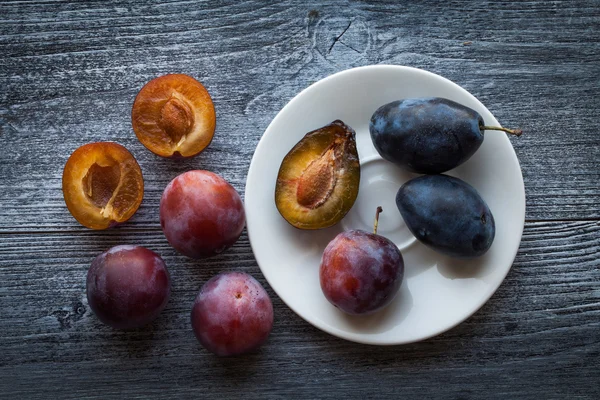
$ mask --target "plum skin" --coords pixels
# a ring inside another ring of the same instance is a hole
[[[259,282],[250,275],[242,272],[224,272],[215,276],[204,284],[194,301],[191,314],[191,322],[194,333],[201,345],[214,354],[221,356],[230,356],[243,354],[251,351],[262,345],[267,339],[273,327],[273,307],[269,296]]]
[[[179,175],[168,184],[163,193],[160,203],[160,224],[169,244],[179,252],[191,258],[204,258],[216,255],[233,245],[239,238],[245,225],[245,213],[243,203],[237,191],[224,179],[218,175],[208,171],[198,170],[192,170]]]
[[[487,252],[492,245],[495,235],[495,221],[489,207],[473,187],[460,179],[444,175],[425,175],[413,179],[404,184],[399,190],[396,197],[396,204],[407,226],[416,238],[424,244],[437,251],[452,257],[463,258],[472,258],[481,256]]]
[[[125,329],[138,328],[155,320],[165,307],[170,296],[170,276],[164,262],[160,256],[152,251],[140,246],[121,245],[113,247],[97,256],[93,261],[87,275],[86,288],[88,304],[100,321],[116,329]]]
[[[356,315],[373,313],[385,307],[393,300],[400,288],[404,274],[404,262],[401,253],[395,244],[385,237],[360,230],[350,230],[339,234],[330,242],[324,251],[319,272],[321,288],[328,301],[346,313]]]

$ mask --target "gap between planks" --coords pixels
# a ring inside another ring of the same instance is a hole
[[[131,227],[127,228],[121,228],[117,230],[100,230],[96,231],[89,229],[82,229],[60,230],[55,229],[51,230],[23,230],[11,231],[11,228],[0,230],[0,237],[12,235],[38,235],[69,234],[83,234],[93,232],[103,233],[110,232],[117,232],[125,234],[130,233],[154,233],[162,231],[160,227],[152,228],[140,228]],[[574,218],[570,219],[526,219],[524,223],[567,223],[578,222],[587,223],[600,222],[600,218]]]

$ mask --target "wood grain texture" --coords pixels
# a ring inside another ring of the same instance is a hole
[[[376,1],[272,1],[210,2],[48,1],[5,1],[0,3],[0,268],[0,398],[177,398],[186,397],[487,399],[492,398],[596,399],[600,397],[600,144],[597,130],[600,112],[600,3],[596,1]],[[165,241],[156,216],[162,189],[175,175],[195,167],[220,173],[243,195],[248,166],[257,143],[273,117],[298,91],[326,76],[351,67],[372,64],[397,64],[423,68],[451,79],[478,97],[505,126],[520,126],[526,134],[511,140],[523,170],[527,198],[526,225],[522,244],[510,274],[491,300],[470,319],[444,334],[421,343],[391,347],[365,346],[342,341],[317,330],[289,310],[265,283],[251,251],[246,234],[224,255],[197,263],[177,254]],[[84,278],[92,258],[111,245],[134,242],[157,251],[165,258],[173,279],[173,295],[164,313],[150,328],[131,332],[116,332],[100,324],[86,305]],[[142,166],[146,185],[143,206],[128,224],[111,232],[93,232],[80,227],[67,211],[61,193],[62,167],[73,150],[86,142],[116,140],[131,150]],[[184,72],[202,81],[213,97],[217,112],[217,131],[212,145],[196,159],[174,162],[151,155],[137,140],[131,129],[130,110],[135,94],[148,80],[167,72]],[[199,347],[190,330],[189,313],[196,290],[213,274],[226,269],[241,269],[259,278],[274,299],[276,324],[268,344],[254,355],[218,360]]]

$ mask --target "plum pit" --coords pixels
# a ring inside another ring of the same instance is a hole
[[[159,125],[171,139],[176,146],[180,146],[185,140],[188,133],[189,133],[194,122],[194,117],[191,109],[187,103],[175,97],[171,97],[162,107],[160,113]]]
[[[97,163],[94,163],[88,170],[82,181],[82,186],[85,193],[90,202],[99,208],[105,208],[110,201],[119,184],[121,176],[121,172],[118,164],[115,164],[107,166],[101,166]]]
[[[335,161],[334,152],[331,148],[321,157],[313,161],[303,173],[298,184],[297,195],[298,204],[308,208],[313,209],[323,204],[330,196],[335,186],[336,178],[334,169]]]

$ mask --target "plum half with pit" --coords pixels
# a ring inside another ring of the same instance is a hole
[[[323,292],[328,301],[346,313],[355,315],[370,314],[383,308],[392,302],[399,290],[404,276],[404,263],[402,255],[397,246],[388,239],[377,234],[378,215],[383,210],[378,206],[375,222],[374,232],[370,233],[362,230],[352,230],[340,233],[328,244],[324,251],[320,267],[320,283]]]
[[[272,303],[267,293],[260,283],[249,274],[241,272],[225,272],[215,276],[205,283],[196,297],[192,310],[191,317],[192,328],[199,342],[209,351],[220,356],[229,356],[242,354],[256,349],[266,341],[272,329],[273,323],[273,308]]]
[[[275,189],[275,204],[279,212],[288,223],[299,229],[311,230],[327,228],[339,222],[351,208],[357,198],[360,179],[360,166],[355,137],[355,131],[339,119],[330,124],[308,133],[293,147],[283,159],[278,174]]]
[[[156,78],[147,83],[137,95],[132,108],[132,127],[137,137],[144,146],[157,155],[168,158],[187,158],[195,156],[204,150],[211,142],[214,134],[216,123],[216,115],[212,100],[208,92],[202,84],[195,79],[185,74],[168,74]]]
[[[167,304],[170,294],[170,277],[165,264],[161,257],[154,252],[141,246],[120,245],[111,248],[97,256],[93,261],[87,275],[87,293],[88,303],[91,309],[102,322],[114,328],[123,329],[138,328],[155,320]]]
[[[160,203],[160,223],[167,240],[177,251],[191,258],[204,258],[216,255],[233,245],[239,237],[245,225],[245,213],[243,203],[237,191],[224,179],[218,175],[209,171],[199,170],[192,170],[179,175],[168,184],[163,193]]]

